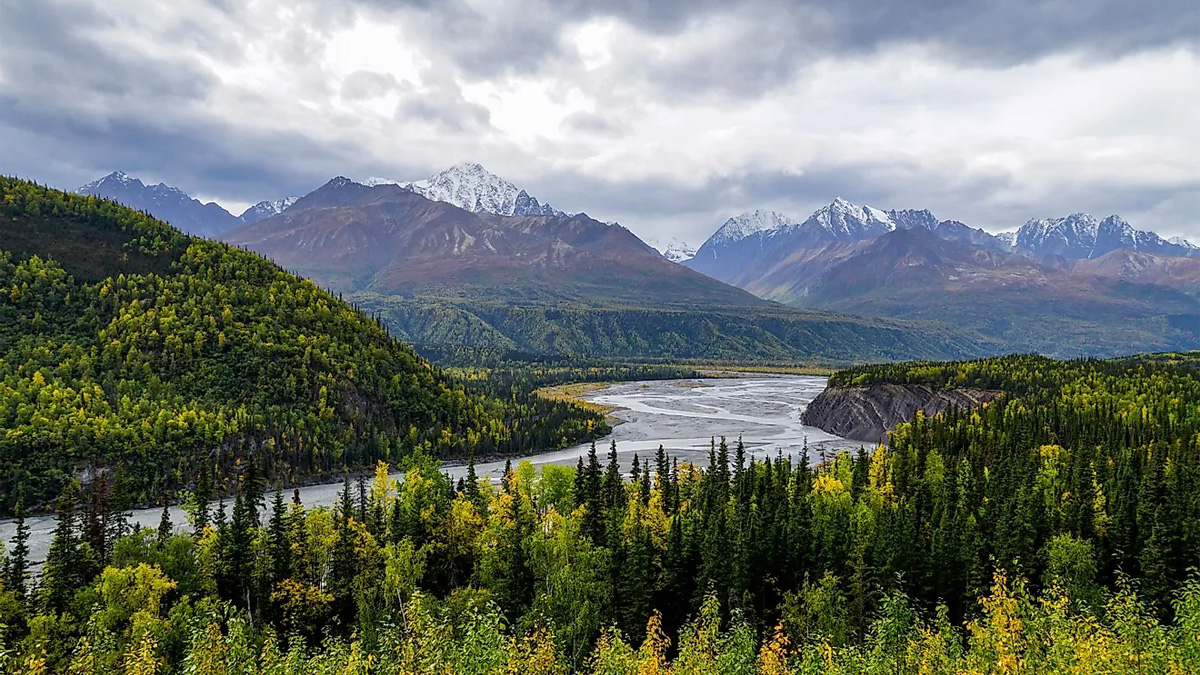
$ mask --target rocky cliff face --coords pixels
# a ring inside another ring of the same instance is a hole
[[[829,387],[815,398],[802,415],[802,421],[806,424],[845,438],[873,443],[886,439],[886,432],[915,417],[918,410],[922,410],[928,417],[954,409],[971,409],[1001,397],[1000,392],[971,389],[935,389],[922,385],[879,384],[866,387]]]

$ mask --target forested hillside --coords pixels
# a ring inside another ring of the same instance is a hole
[[[696,360],[787,363],[796,361],[839,364],[898,359],[964,357],[999,350],[998,346],[966,337],[951,328],[928,323],[878,320],[773,306],[755,308],[719,306],[689,308],[529,302],[515,303],[478,299],[408,298],[360,292],[351,298],[372,310],[403,339],[432,349],[474,347],[520,351],[539,358]]]
[[[0,514],[12,508],[18,483],[25,486],[28,505],[50,499],[77,477],[86,482],[108,470],[117,502],[145,502],[190,486],[200,467],[216,468],[219,485],[252,464],[261,475],[290,482],[401,457],[419,448],[440,456],[490,452],[520,453],[582,440],[607,430],[601,417],[571,406],[505,390],[503,398],[465,390],[389,335],[379,322],[255,254],[185,235],[141,213],[105,200],[50,190],[15,178],[0,178],[0,448]]]
[[[173,535],[171,524],[96,547],[82,542],[76,503],[62,499],[56,541],[36,590],[12,561],[0,613],[11,664],[76,672],[585,673],[1191,673],[1200,662],[1200,361],[1193,355],[1157,355],[1112,361],[1060,362],[1028,356],[953,364],[916,363],[851,370],[836,379],[982,385],[1012,394],[973,413],[915,420],[894,432],[891,444],[815,466],[783,458],[748,460],[740,446],[714,442],[709,470],[676,463],[663,453],[621,466],[612,448],[606,465],[594,451],[575,468],[517,466],[497,485],[469,478],[454,485],[430,460],[412,459],[403,482],[390,481],[382,464],[371,484],[346,485],[338,506],[306,508],[276,495],[268,517],[260,484],[243,479],[229,517],[223,504],[214,518],[199,499],[186,533]]]

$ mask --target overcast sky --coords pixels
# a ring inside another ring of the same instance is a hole
[[[71,189],[118,168],[150,182],[163,181],[237,212],[254,201],[307,192],[334,175],[417,179],[461,161],[476,161],[558,208],[620,222],[649,240],[679,236],[697,245],[730,215],[755,208],[773,208],[800,219],[837,196],[883,208],[922,208],[993,231],[1015,228],[1030,217],[1120,213],[1140,228],[1200,239],[1200,3],[1195,0],[994,0],[826,0],[793,2],[461,0],[120,0],[0,0],[0,171]]]

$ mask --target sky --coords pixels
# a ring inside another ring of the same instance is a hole
[[[307,193],[335,175],[415,180],[466,160],[479,163],[559,209],[619,222],[649,241],[680,238],[698,245],[728,217],[755,208],[776,209],[799,220],[836,197],[882,208],[920,208],[994,232],[1014,228],[1029,219],[1078,213],[1121,214],[1137,227],[1200,240],[1200,4],[1194,0],[1007,0],[855,0],[733,1],[359,0],[0,0],[0,171],[70,190],[119,168],[148,182],[165,182],[205,201],[213,199],[235,213],[260,200]]]

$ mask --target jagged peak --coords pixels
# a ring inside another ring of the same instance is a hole
[[[351,184],[361,184],[342,175],[338,175],[328,180],[324,187],[340,187]]]
[[[115,182],[123,186],[127,186],[135,184],[142,184],[140,180],[125,173],[124,171],[117,170],[100,178],[86,184],[77,189],[76,192],[85,194],[94,190],[101,186]]]
[[[756,210],[739,214],[728,219],[710,239],[717,243],[726,243],[741,240],[759,233],[767,233],[782,229],[796,224],[795,220],[786,215],[776,211],[763,209]]]

